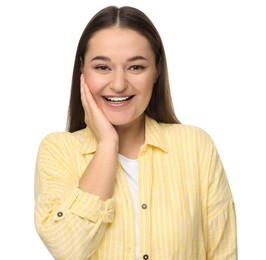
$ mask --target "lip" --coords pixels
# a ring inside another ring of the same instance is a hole
[[[102,96],[104,102],[108,107],[117,108],[128,106],[131,102],[134,99],[135,95],[105,95],[107,96]],[[113,99],[113,102],[111,102],[111,99]],[[121,101],[118,100],[122,99],[121,100]]]

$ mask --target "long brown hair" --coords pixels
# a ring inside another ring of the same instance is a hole
[[[94,17],[89,22],[85,28],[80,38],[76,53],[73,71],[71,92],[69,106],[67,131],[72,132],[85,128],[86,126],[84,119],[84,109],[83,109],[80,97],[80,80],[82,61],[83,61],[87,50],[88,42],[92,37],[94,33],[102,29],[114,26],[118,26],[121,28],[128,28],[136,31],[147,38],[155,55],[157,68],[158,66],[159,74],[158,78],[153,88],[151,99],[145,112],[149,116],[158,122],[171,123],[180,123],[175,114],[170,92],[170,88],[168,76],[167,62],[163,45],[161,38],[156,28],[147,16],[141,11],[135,8],[126,6],[120,8],[113,6],[109,6],[96,13]]]

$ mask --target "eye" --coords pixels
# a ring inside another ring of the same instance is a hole
[[[96,67],[95,65],[95,70],[103,71],[107,71],[111,70],[108,66],[104,65],[97,65]]]
[[[143,70],[145,67],[141,65],[134,65],[132,66],[131,67],[130,65],[129,70],[136,71]]]

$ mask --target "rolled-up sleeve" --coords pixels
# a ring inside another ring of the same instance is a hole
[[[206,155],[207,154],[209,158],[207,165],[208,165],[208,185],[207,208],[207,230],[208,240],[207,259],[212,260],[235,260],[238,258],[237,245],[237,236],[236,219],[235,206],[225,171],[214,143],[210,139]]]
[[[99,196],[87,193],[78,188],[79,175],[73,168],[73,160],[67,156],[62,147],[51,141],[51,137],[42,142],[40,146],[37,159],[35,179],[35,222],[36,230],[46,246],[55,259],[87,259],[98,247],[105,233],[108,224],[112,223],[114,216],[114,199],[112,198],[106,201],[102,201]]]
[[[235,260],[237,259],[237,242],[236,225],[235,210],[234,203],[231,201],[227,203],[227,208],[221,214],[214,219],[209,222],[208,227],[208,242],[209,246],[208,259]]]

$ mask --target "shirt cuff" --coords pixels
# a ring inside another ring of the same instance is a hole
[[[103,223],[112,223],[114,216],[114,198],[109,199],[105,201],[102,201],[99,196],[82,191],[78,188],[74,188],[66,194],[59,206],[53,210],[54,220],[59,221],[63,220],[68,214],[74,214],[82,218],[93,222],[97,222],[101,219]]]

